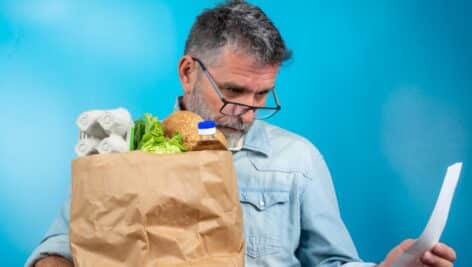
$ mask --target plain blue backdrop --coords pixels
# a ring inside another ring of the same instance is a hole
[[[457,250],[459,267],[472,266],[470,203],[472,199],[471,167],[472,157],[472,72],[472,6],[470,1],[408,0],[372,1],[252,1],[260,5],[273,20],[294,53],[294,58],[284,66],[276,83],[283,109],[271,122],[308,138],[322,151],[332,173],[343,217],[363,259],[379,262],[391,248],[405,238],[418,236],[429,218],[447,166],[457,161],[464,161],[463,171],[442,239]],[[68,194],[70,183],[70,163],[74,156],[73,150],[78,134],[74,122],[79,113],[89,109],[128,108],[135,118],[149,111],[163,118],[171,112],[176,96],[181,93],[176,70],[186,37],[196,15],[205,7],[213,6],[218,1],[108,1],[39,0],[35,1],[0,0],[0,113],[3,117],[0,121],[0,266],[21,266],[49,226]]]

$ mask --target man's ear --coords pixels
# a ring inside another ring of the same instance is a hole
[[[193,88],[197,78],[197,68],[198,68],[196,63],[192,58],[191,56],[187,55],[185,55],[180,59],[178,67],[178,68],[179,77],[183,90],[184,88],[185,94],[189,94]]]

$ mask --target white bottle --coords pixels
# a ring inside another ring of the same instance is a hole
[[[195,146],[192,150],[196,151],[207,150],[227,150],[225,146],[216,138],[216,125],[214,121],[208,120],[210,121],[202,121],[198,123],[198,126],[199,140]]]

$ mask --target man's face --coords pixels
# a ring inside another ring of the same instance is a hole
[[[224,49],[214,63],[210,65],[206,64],[207,69],[214,79],[219,88],[227,100],[253,106],[264,106],[269,92],[275,85],[275,80],[279,69],[279,65],[269,65],[263,66],[259,65],[249,56],[230,49]],[[194,84],[190,91],[184,97],[185,104],[187,109],[198,114],[207,120],[212,120],[216,121],[217,127],[224,134],[228,141],[230,147],[235,146],[240,138],[246,133],[252,124],[255,118],[254,112],[250,111],[240,116],[227,116],[219,113],[223,103],[215,91],[208,79],[198,67],[198,74]]]

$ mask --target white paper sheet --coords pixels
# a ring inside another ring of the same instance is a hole
[[[438,242],[443,231],[448,217],[450,207],[454,193],[460,174],[462,166],[462,162],[458,162],[448,167],[441,189],[432,214],[423,232],[413,245],[407,249],[404,253],[399,256],[392,266],[393,267],[411,267],[424,266],[422,265],[418,265],[418,259],[422,256],[425,251],[429,250]]]

